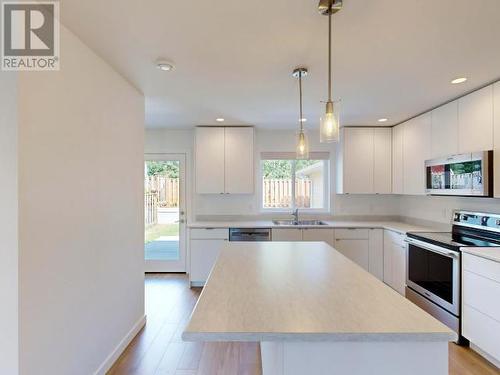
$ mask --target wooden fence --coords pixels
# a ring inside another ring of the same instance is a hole
[[[149,176],[145,177],[145,193],[158,193],[158,204],[162,207],[173,208],[177,208],[179,205],[179,178],[169,178],[165,176],[158,175],[156,176]]]
[[[292,181],[289,179],[264,179],[263,183],[264,201],[264,208],[283,208],[290,207],[292,196]],[[296,179],[295,186],[296,206],[299,207],[309,208],[311,205],[311,195],[312,181],[308,179]]]
[[[145,225],[147,226],[152,225],[157,223],[158,211],[158,193],[155,192],[151,193],[146,192],[145,195],[145,201],[144,199],[145,205]]]

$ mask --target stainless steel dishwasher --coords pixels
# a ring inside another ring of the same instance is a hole
[[[241,241],[245,242],[262,241],[271,241],[271,228],[230,228],[229,233],[229,241]]]

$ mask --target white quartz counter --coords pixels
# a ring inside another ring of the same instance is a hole
[[[500,247],[490,247],[486,248],[461,248],[462,253],[467,253],[480,257],[495,261],[500,263]]]
[[[439,231],[432,228],[395,221],[343,221],[340,220],[336,221],[323,220],[327,225],[310,225],[306,226],[288,225],[276,225],[270,220],[264,220],[260,221],[203,221],[190,223],[187,225],[191,228],[274,228],[377,228],[391,230],[405,235],[407,232],[430,231]]]
[[[183,336],[187,341],[306,341],[310,342],[339,341],[450,341],[455,339],[455,333],[360,267],[323,242],[265,242],[257,243],[244,242],[225,244],[195,308]],[[398,226],[399,230],[408,230],[404,227]]]

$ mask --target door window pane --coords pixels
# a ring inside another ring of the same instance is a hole
[[[179,242],[179,161],[147,161],[145,164],[145,177],[144,181],[145,195],[144,203],[145,217],[145,260],[151,260],[174,261],[180,259]]]

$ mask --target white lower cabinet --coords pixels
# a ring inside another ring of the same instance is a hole
[[[318,241],[325,242],[331,246],[333,246],[334,242],[334,229],[330,228],[272,228],[272,241]]]
[[[463,262],[462,281],[462,297],[463,301],[462,314],[462,332],[463,336],[498,363],[500,363],[500,347],[497,340],[500,336],[500,263],[465,253],[462,258]]]
[[[335,249],[337,250],[345,256],[368,271],[369,269],[369,243],[368,239],[342,239],[336,238]]]
[[[369,269],[369,229],[362,229],[351,228],[347,229],[335,229],[335,249],[354,262],[368,271]]]
[[[405,296],[406,276],[406,248],[403,234],[398,233],[386,230],[384,232],[383,267],[383,280],[384,282],[402,295]]]
[[[382,229],[351,228],[347,229],[319,228],[272,228],[272,241],[318,241],[325,242],[381,280],[384,280],[384,237]],[[224,243],[229,240],[229,229],[193,228],[190,232],[190,279],[191,285],[204,285]]]
[[[335,248],[341,253],[368,271],[381,280],[383,279],[383,229],[354,229],[337,229],[335,232]]]
[[[229,237],[228,233],[228,229],[192,229],[190,235],[190,272],[189,277],[191,285],[198,286],[202,286],[206,281],[223,245],[227,242]]]
[[[370,229],[369,234],[369,272],[375,276],[380,280],[383,280],[383,274],[384,268],[383,264],[384,254],[383,231],[382,229]]]
[[[273,228],[272,231],[272,241],[302,241],[302,229],[298,228]]]
[[[321,241],[325,242],[331,246],[334,246],[334,230],[330,228],[304,228],[302,231],[302,241]]]

